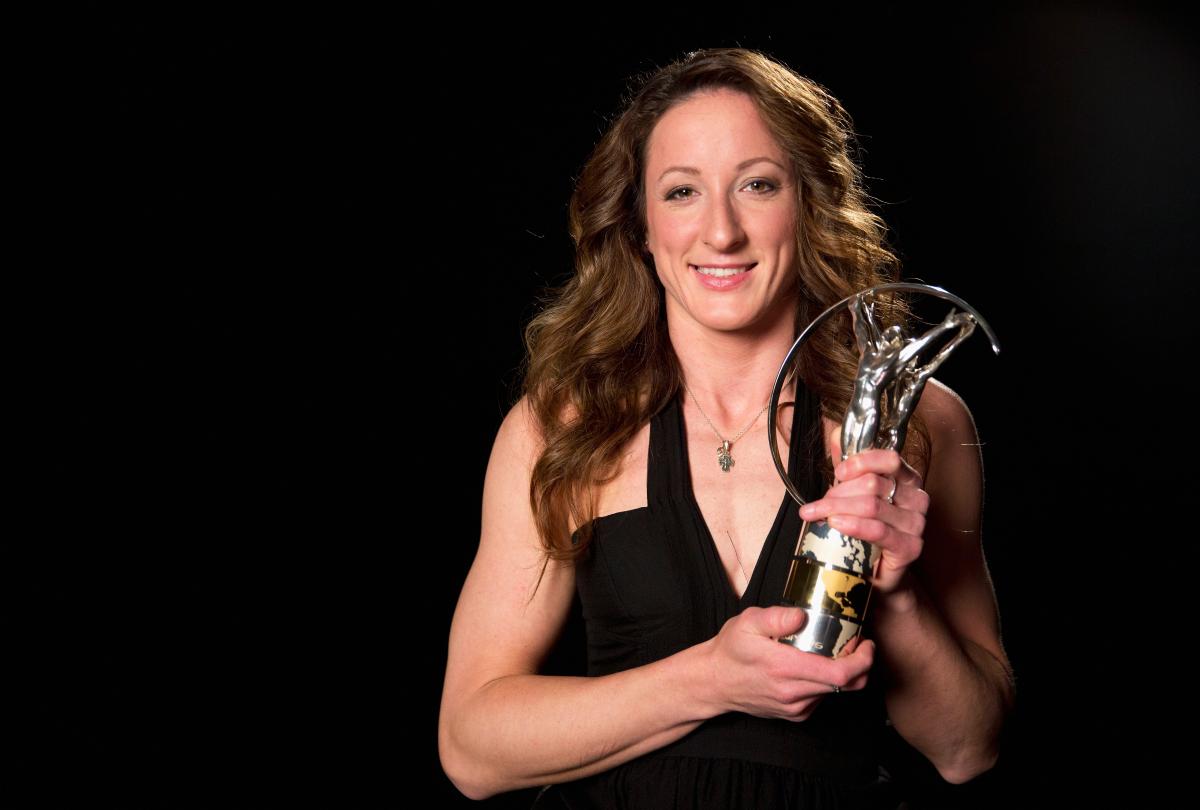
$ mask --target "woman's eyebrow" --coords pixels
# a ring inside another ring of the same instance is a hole
[[[736,171],[740,171],[756,163],[765,161],[773,164],[786,172],[786,168],[775,160],[765,156],[751,158],[740,163],[735,167]],[[659,180],[666,176],[669,172],[676,171],[694,175],[700,175],[700,170],[693,167],[681,166],[674,166],[667,169],[660,175]]]

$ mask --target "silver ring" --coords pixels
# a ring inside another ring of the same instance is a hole
[[[890,492],[886,498],[886,501],[890,504],[895,504],[894,497],[898,487],[898,483],[896,479],[892,477],[892,487]]]

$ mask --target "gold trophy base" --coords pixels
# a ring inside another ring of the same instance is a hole
[[[841,534],[824,522],[810,524],[805,522],[791,565],[781,605],[804,607],[808,617],[803,627],[792,635],[780,637],[779,641],[801,650],[836,659],[860,634],[871,592],[870,581],[860,572],[865,568],[873,569],[879,562],[880,556],[872,545]],[[835,559],[851,567],[844,567],[817,558],[818,551],[825,560]]]
[[[805,624],[798,633],[778,638],[780,642],[788,644],[804,652],[809,652],[836,659],[851,641],[860,634],[861,626],[839,618],[807,609],[808,617]]]

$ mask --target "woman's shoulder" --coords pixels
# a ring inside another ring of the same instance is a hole
[[[499,430],[510,442],[514,442],[529,449],[540,449],[545,440],[545,431],[547,426],[541,413],[530,394],[526,392],[510,407],[501,424]],[[555,417],[559,426],[568,425],[577,418],[577,409],[568,401],[562,405]]]
[[[945,384],[934,378],[930,378],[918,403],[917,411],[928,427],[932,442],[961,441],[964,436],[974,435],[975,429],[974,421],[969,409],[962,397]]]
[[[495,466],[497,474],[507,477],[518,477],[528,485],[535,468],[547,445],[547,432],[534,401],[528,393],[524,393],[509,409],[503,418],[493,441],[492,458],[489,462],[489,470]]]
[[[542,433],[528,395],[524,393],[509,409],[502,420],[497,433],[496,443],[508,450],[520,448],[528,453],[534,450],[542,441]]]
[[[956,469],[965,473],[964,464],[978,465],[979,447],[978,434],[972,414],[962,397],[949,387],[932,377],[928,382],[917,405],[917,411],[927,430],[929,439],[929,469],[920,471],[927,480],[937,471],[943,473]]]
[[[650,418],[642,420],[639,427],[622,445],[606,468],[596,472],[597,478],[582,484],[584,500],[590,503],[594,515],[601,516],[647,505],[647,485]],[[495,453],[510,457],[509,472],[521,471],[525,482],[530,481],[535,466],[546,447],[545,429],[551,426],[566,427],[580,418],[577,406],[567,400],[551,417],[540,414],[530,395],[526,392],[513,405],[504,418],[497,436]],[[567,515],[569,532],[573,534],[580,526],[572,513]],[[549,425],[543,423],[549,418]]]

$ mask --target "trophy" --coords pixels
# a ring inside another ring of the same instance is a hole
[[[978,326],[986,333],[996,354],[1000,345],[988,324],[968,303],[940,288],[922,284],[902,282],[874,286],[841,300],[815,318],[799,335],[781,366],[771,398],[768,424],[776,424],[777,403],[789,368],[800,347],[817,326],[847,305],[861,356],[854,388],[841,430],[841,458],[872,448],[902,450],[909,421],[929,377]],[[837,658],[861,632],[871,592],[871,578],[877,575],[881,554],[875,545],[841,533],[824,521],[803,522],[780,605],[804,607],[809,618],[799,632],[778,639],[800,650]],[[949,300],[963,311],[952,310],[943,321],[920,335],[908,336],[898,325],[879,330],[874,319],[874,295],[888,291],[911,291]],[[779,453],[775,431],[769,431],[770,447],[776,467],[793,499],[802,506],[806,501],[789,478]]]

